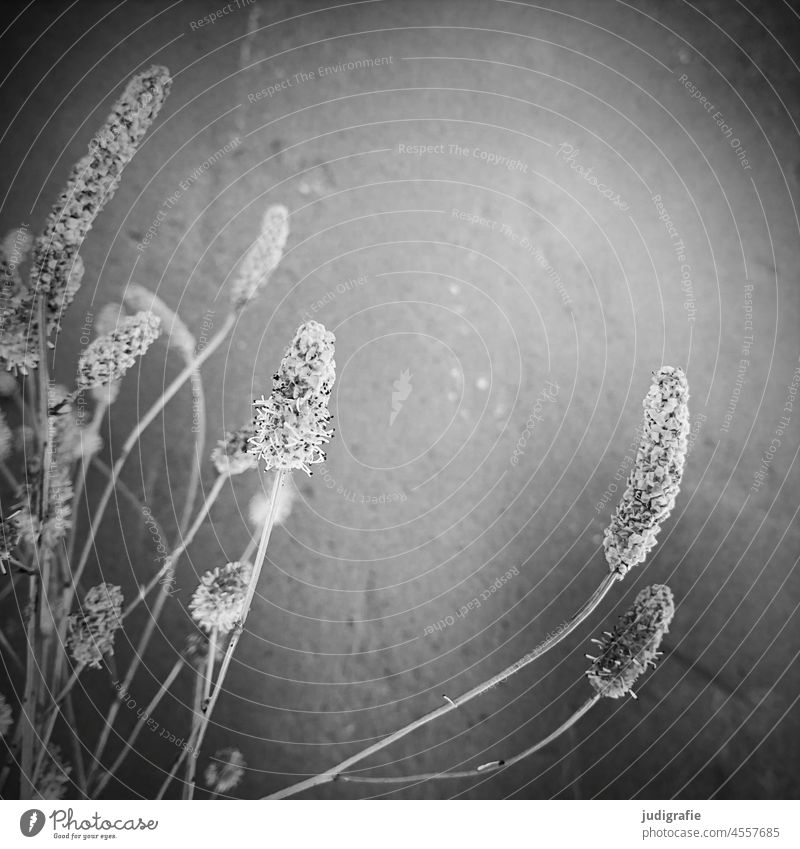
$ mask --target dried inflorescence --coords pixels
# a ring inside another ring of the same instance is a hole
[[[4,695],[0,692],[0,738],[5,737],[11,727],[12,721],[12,713],[11,708]]]
[[[288,211],[283,205],[275,205],[268,208],[262,220],[262,226],[260,235],[244,257],[231,290],[231,303],[235,309],[239,309],[252,299],[266,283],[281,260],[289,234]]]
[[[667,633],[675,611],[672,591],[666,585],[653,585],[643,589],[637,596],[632,607],[620,618],[610,633],[606,632],[602,640],[595,640],[601,648],[587,673],[590,683],[597,693],[604,697],[619,698],[632,691],[633,684],[645,670],[648,663],[654,665],[663,636]]]
[[[77,383],[79,389],[87,389],[107,385],[122,378],[128,370],[135,364],[136,358],[143,355],[160,333],[160,318],[148,312],[140,312],[135,315],[122,319],[111,333],[98,337],[83,351],[79,359]]]
[[[284,471],[300,469],[311,475],[309,466],[326,460],[322,446],[329,442],[333,434],[326,428],[331,416],[327,408],[335,377],[334,345],[336,337],[318,322],[310,321],[300,326],[294,339],[285,354],[279,370],[274,376],[272,393],[268,399],[262,397],[254,402],[256,414],[256,434],[250,439],[251,452],[265,462],[266,468]]]
[[[242,779],[246,765],[243,755],[237,748],[224,748],[216,752],[206,770],[205,775],[206,785],[216,793],[224,794],[235,788]]]
[[[194,620],[207,632],[217,629],[220,634],[226,634],[234,628],[242,615],[247,588],[252,572],[252,563],[235,561],[206,572],[194,593],[189,606]]]
[[[102,583],[88,591],[79,612],[69,615],[69,625],[68,646],[75,661],[99,669],[104,655],[113,655],[114,634],[122,625],[121,617],[123,598],[120,586]]]
[[[211,459],[216,469],[219,474],[238,475],[257,467],[257,459],[250,451],[250,440],[255,432],[255,426],[253,422],[233,431],[226,431],[224,440],[219,440],[211,455]]]
[[[680,368],[664,367],[654,375],[654,380],[643,403],[644,415],[641,439],[634,466],[629,475],[625,492],[605,534],[604,545],[607,561],[612,571],[624,575],[637,564],[643,562],[655,543],[661,525],[673,509],[680,486],[688,444],[687,439],[690,426],[688,408],[688,384],[684,373]]]
[[[6,294],[0,338],[0,358],[5,360],[7,369],[25,374],[39,364],[40,304],[44,305],[46,328],[40,328],[46,337],[58,332],[62,315],[74,298],[83,276],[83,265],[79,250],[96,217],[116,190],[124,168],[132,158],[169,92],[171,81],[167,68],[153,66],[131,78],[103,125],[90,142],[88,153],[75,164],[62,191],[48,216],[43,234],[35,242],[29,284],[22,284],[10,263],[0,261],[0,274]]]
[[[41,237],[35,241],[32,280],[38,294],[44,294],[47,300],[48,334],[57,329],[61,314],[71,301],[75,293],[68,290],[69,274],[73,273],[78,250],[102,208],[113,196],[125,167],[131,160],[169,93],[171,81],[167,68],[155,65],[134,76],[128,83],[122,95],[115,103],[105,123],[90,142],[88,153],[74,165],[65,187],[52,209]]]
[[[279,526],[284,524],[290,515],[298,492],[291,476],[285,476],[277,494],[277,503],[274,515],[274,525]],[[251,499],[248,505],[248,518],[254,530],[260,533],[270,514],[271,500],[264,492],[258,492]]]

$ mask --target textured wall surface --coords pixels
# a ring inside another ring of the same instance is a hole
[[[550,731],[589,695],[584,654],[645,584],[668,583],[678,606],[660,665],[637,686],[638,700],[604,701],[567,734],[523,764],[486,778],[391,787],[336,783],[317,790],[316,797],[609,798],[796,797],[798,746],[798,464],[800,405],[785,402],[800,377],[798,258],[798,17],[788,4],[557,2],[541,5],[483,1],[324,3],[242,1],[211,22],[211,2],[7,4],[20,13],[3,34],[2,232],[26,222],[34,231],[127,77],[153,60],[168,66],[175,81],[165,108],[82,250],[87,273],[58,344],[56,378],[69,382],[83,329],[134,280],[158,292],[198,336],[214,333],[227,311],[226,286],[270,202],[289,207],[291,232],[283,264],[203,371],[210,443],[247,420],[301,319],[316,318],[336,333],[335,439],[314,477],[294,476],[300,494],[289,519],[274,534],[251,616],[213,720],[206,751],[237,745],[249,767],[236,795],[252,799],[319,770],[484,679],[535,646],[577,609],[605,574],[602,533],[623,488],[652,371],[664,364],[684,367],[691,387],[692,441],[681,495],[649,561],[619,584],[575,635],[507,683],[363,764],[377,775],[448,769],[512,755]],[[187,603],[202,571],[240,556],[250,537],[246,504],[261,485],[253,472],[228,487],[178,569],[176,593],[130,694],[145,705],[170,668],[191,625]],[[187,386],[149,430],[122,477],[174,536],[194,455],[193,392]],[[106,518],[91,573],[121,583],[128,597],[157,567],[152,537],[140,511],[121,498]],[[138,415],[182,364],[161,342],[126,382],[104,433],[107,462]],[[148,796],[176,753],[158,734],[145,732],[108,796]],[[111,691],[101,672],[83,677],[78,725],[92,739]],[[192,683],[186,674],[155,714],[159,724],[179,736],[187,734]],[[205,489],[214,480],[206,446],[201,459]],[[144,604],[127,626],[134,635],[149,615]],[[118,640],[117,663],[130,658],[129,636]],[[90,476],[90,502],[103,481]]]

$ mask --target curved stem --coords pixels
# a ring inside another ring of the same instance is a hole
[[[202,705],[202,715],[197,736],[194,763],[197,762],[212,713],[218,700],[225,677],[230,666],[234,652],[242,633],[255,593],[274,522],[280,487],[283,481],[284,472],[276,471],[272,488],[269,515],[264,525],[255,562],[242,609],[242,614],[231,634],[213,690],[207,703]],[[192,799],[196,780],[193,772],[189,785],[188,798]]]
[[[206,428],[205,395],[201,375],[199,369],[195,368],[191,377],[192,389],[197,398],[193,397],[193,412],[194,416],[192,429],[194,436],[194,450],[190,470],[190,477],[187,486],[187,494],[179,524],[179,533],[184,533],[190,521],[200,483],[202,456],[205,450]]]
[[[486,763],[472,769],[458,770],[436,773],[425,773],[403,776],[364,776],[346,773],[337,775],[334,781],[382,784],[402,784],[421,781],[445,779],[480,777],[512,766],[545,747],[556,739],[570,728],[592,708],[602,698],[601,694],[597,693],[591,697],[562,724],[556,730],[535,744],[510,758]]]
[[[214,626],[209,637],[209,641],[205,675],[202,688],[201,706],[207,704],[210,698],[217,648],[218,628]],[[186,776],[187,780],[183,790],[183,798],[190,798],[189,789],[195,779],[197,763],[197,758],[192,758],[189,763]],[[199,732],[199,727],[202,716],[202,712],[194,716],[189,740],[194,740]]]
[[[412,722],[322,773],[304,780],[263,798],[276,799],[286,798],[316,786],[333,781],[340,774],[353,765],[363,760],[427,724],[453,711],[505,681],[513,675],[543,655],[578,627],[593,611],[600,603],[615,582],[621,577],[618,573],[610,572],[603,580],[589,599],[571,619],[561,628],[531,651],[501,672],[491,677],[454,700],[448,699],[445,704]]]

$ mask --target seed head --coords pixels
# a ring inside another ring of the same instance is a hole
[[[224,440],[219,440],[211,455],[211,459],[218,473],[222,474],[237,475],[257,467],[257,459],[249,450],[249,442],[255,431],[255,425],[251,423],[232,432],[226,431]]]
[[[335,377],[334,345],[336,337],[318,322],[310,321],[300,326],[291,345],[286,351],[279,370],[274,376],[272,393],[268,399],[263,398],[255,400],[256,432],[250,440],[251,452],[266,464],[266,469],[288,470],[301,469],[311,475],[309,466],[326,460],[322,445],[330,441],[333,433],[326,428],[331,416],[328,410],[328,404]]]
[[[227,748],[216,751],[206,770],[205,775],[206,785],[219,794],[224,794],[233,789],[238,785],[242,778],[246,764],[242,754],[237,748]]]
[[[260,235],[244,257],[231,291],[231,301],[234,308],[239,309],[252,299],[267,282],[281,260],[289,232],[287,207],[280,205],[269,206],[263,218]]]
[[[194,620],[209,633],[216,627],[223,636],[233,629],[241,617],[248,585],[252,571],[252,563],[235,561],[206,572],[194,593],[189,606]]]
[[[607,561],[612,571],[622,576],[637,564],[644,561],[648,552],[654,547],[661,524],[669,516],[680,488],[687,448],[687,439],[689,431],[688,384],[684,373],[680,368],[664,367],[655,375],[651,387],[643,402],[644,416],[640,443],[634,466],[628,477],[626,489],[605,533],[604,546]]]
[[[70,285],[70,274],[74,276],[78,250],[102,208],[113,197],[125,167],[131,160],[169,93],[171,82],[167,68],[153,66],[131,78],[103,125],[90,142],[88,153],[75,164],[68,178],[66,186],[52,208],[43,233],[35,242],[31,279],[36,294],[46,297],[48,321],[47,335],[58,331],[61,315],[71,302],[77,289],[74,278]]]
[[[633,684],[650,663],[654,666],[662,638],[667,632],[675,611],[672,592],[666,585],[653,585],[642,590],[637,596],[632,607],[620,618],[610,634],[602,639],[598,656],[587,673],[591,685],[599,695],[610,698],[619,698],[632,691]]]
[[[83,663],[95,668],[100,668],[104,654],[113,655],[114,634],[122,625],[121,616],[123,597],[120,587],[103,582],[87,592],[80,611],[70,615],[68,644],[74,660],[78,663]]]
[[[136,358],[143,355],[160,333],[160,319],[151,313],[140,312],[135,315],[122,319],[114,330],[110,334],[98,337],[83,351],[79,359],[77,383],[79,389],[88,389],[101,386],[120,380],[135,363]]]

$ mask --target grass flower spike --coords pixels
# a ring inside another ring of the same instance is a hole
[[[611,632],[606,632],[603,640],[598,641],[600,650],[587,673],[590,684],[599,695],[610,698],[619,698],[629,693],[633,695],[632,686],[650,662],[654,667],[662,637],[667,633],[675,611],[672,592],[666,585],[653,585],[642,590],[637,596],[632,607],[621,617]]]
[[[235,309],[239,309],[252,299],[266,283],[281,260],[289,234],[288,211],[285,206],[275,205],[268,208],[262,220],[261,233],[242,261],[237,277],[232,287],[231,302]]]
[[[234,748],[225,748],[214,753],[212,761],[206,769],[205,776],[206,784],[217,794],[224,794],[235,788],[241,782],[246,764],[241,752]]]
[[[160,331],[160,318],[148,312],[140,312],[133,316],[122,319],[111,333],[98,337],[83,351],[79,359],[77,384],[79,389],[89,389],[107,385],[122,378],[130,367],[134,365],[137,357],[142,356],[158,336]]]
[[[254,401],[256,416],[256,433],[250,440],[251,452],[265,462],[266,468],[284,471],[300,469],[311,475],[309,465],[325,461],[325,454],[321,447],[329,441],[333,433],[326,428],[331,416],[328,410],[328,404],[335,377],[334,344],[336,337],[318,322],[310,321],[300,326],[292,343],[285,354],[279,370],[274,376],[272,396]]]
[[[104,655],[113,655],[114,633],[122,626],[121,617],[123,598],[120,587],[102,582],[88,591],[82,605],[81,611],[70,616],[68,646],[75,661],[99,669]]]
[[[171,79],[165,67],[153,66],[131,78],[103,125],[90,142],[88,153],[74,165],[64,189],[52,209],[41,237],[35,243],[33,260],[32,281],[36,291],[46,297],[48,320],[47,335],[58,328],[61,314],[73,299],[76,287],[68,282],[78,260],[77,252],[99,213],[116,190],[125,167],[132,159],[145,134],[155,119],[171,88]]]
[[[250,563],[236,561],[207,572],[202,578],[200,584],[195,591],[189,606],[193,617],[203,629],[210,633],[215,628],[224,635],[232,630],[241,616],[247,588],[250,579],[252,568]]]
[[[684,373],[680,368],[664,367],[654,375],[654,380],[644,402],[644,416],[641,439],[634,466],[629,475],[625,492],[605,534],[604,543],[606,558],[612,572],[624,575],[637,564],[643,562],[655,543],[661,525],[673,509],[680,486],[687,449],[687,439],[690,426],[688,408],[688,384]]]

